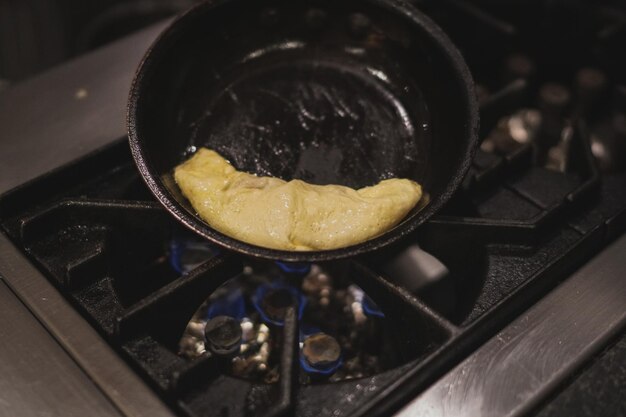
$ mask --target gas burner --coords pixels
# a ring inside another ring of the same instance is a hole
[[[424,0],[423,7],[432,11],[436,21],[448,32],[464,54],[477,82],[477,91],[482,109],[481,127],[484,138],[481,150],[513,160],[530,147],[533,166],[565,173],[575,172],[579,151],[570,145],[571,131],[584,122],[584,146],[590,147],[600,170],[606,173],[624,172],[626,156],[626,135],[619,125],[625,114],[626,61],[622,59],[626,36],[623,8],[615,5],[590,2],[557,2],[537,1],[526,4],[522,2],[472,2],[456,1],[443,4]],[[488,54],[483,52],[486,44],[490,45]],[[468,29],[477,33],[467,37]]]
[[[445,1],[421,0],[417,3],[443,27],[463,53],[478,84],[482,144],[464,181],[444,208],[401,242],[360,258],[321,264],[266,263],[214,247],[181,227],[154,199],[138,175],[126,142],[119,142],[0,197],[0,223],[9,238],[128,364],[181,416],[318,415],[385,414],[400,407],[504,327],[626,230],[626,70],[623,11],[591,2],[557,2]]]
[[[617,98],[612,108],[606,108],[607,94],[614,86],[609,83],[606,73],[598,68],[590,67],[582,67],[576,74],[570,85],[553,82],[546,82],[537,85],[530,77],[534,72],[528,73],[521,71],[514,72],[521,78],[513,80],[511,84],[491,97],[484,86],[479,87],[481,102],[487,107],[506,98],[514,109],[499,118],[481,145],[481,150],[504,158],[513,159],[525,150],[530,150],[532,154],[531,165],[538,167],[544,167],[553,171],[565,173],[576,172],[576,160],[580,158],[581,147],[572,146],[572,132],[576,125],[584,123],[586,127],[582,139],[582,148],[589,148],[601,171],[609,173],[621,171],[625,168],[620,161],[626,159],[626,136],[620,126],[620,122],[626,113],[619,108]],[[519,60],[519,55],[510,55],[506,61],[507,67]],[[598,111],[598,106],[604,107],[605,113]],[[535,64],[529,61],[527,64],[535,68]]]
[[[175,229],[169,243],[169,262],[172,268],[177,272],[181,274],[186,273],[190,271],[214,256],[219,254],[220,251],[218,247],[190,233]]]
[[[364,291],[338,270],[330,272],[319,265],[293,265],[276,262],[247,265],[240,276],[223,284],[201,305],[187,325],[179,344],[179,354],[191,360],[205,356],[226,356],[231,362],[230,373],[234,376],[267,383],[277,382],[280,362],[280,340],[287,307],[296,306],[299,331],[300,380],[305,384],[322,381],[338,381],[374,375],[388,369],[395,361],[392,348],[375,342],[386,339],[387,333],[384,313]]]

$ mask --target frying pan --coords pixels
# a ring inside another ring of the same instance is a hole
[[[181,16],[165,30],[145,54],[132,83],[128,108],[128,134],[133,157],[148,187],[169,212],[190,229],[225,248],[257,257],[293,262],[323,261],[357,255],[383,247],[407,235],[432,215],[448,200],[466,173],[477,144],[478,114],[472,78],[458,50],[436,24],[406,2],[389,0],[228,0],[201,3]],[[268,249],[234,239],[211,228],[195,212],[173,181],[173,168],[203,145],[219,152],[239,170],[286,179],[299,178],[315,184],[340,184],[360,188],[390,177],[409,178],[421,183],[428,196],[398,225],[376,238],[343,249],[303,252]]]

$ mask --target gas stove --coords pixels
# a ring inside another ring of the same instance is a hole
[[[34,415],[51,407],[60,415],[242,416],[251,415],[343,416],[348,415],[516,415],[539,412],[563,382],[573,377],[594,355],[623,334],[626,322],[626,286],[624,280],[626,240],[626,61],[620,52],[626,44],[626,10],[611,6],[591,6],[581,2],[539,2],[502,5],[498,2],[424,1],[417,5],[436,20],[461,49],[475,77],[481,108],[481,147],[462,186],[443,210],[402,242],[363,257],[316,264],[293,264],[258,260],[231,253],[198,238],[178,224],[154,199],[137,174],[124,134],[123,115],[128,85],[140,56],[164,25],[156,26],[0,94],[0,122],[7,138],[0,143],[0,159],[5,172],[0,179],[0,297],[6,300],[1,317],[20,317],[24,325],[14,329],[2,321],[0,330],[16,341],[13,345],[0,344],[0,363],[22,359],[24,348],[33,355],[13,372],[30,377],[5,388],[7,415]],[[17,296],[50,333],[45,333],[13,295]],[[48,385],[31,388],[38,377]],[[40,400],[24,403],[28,395]]]

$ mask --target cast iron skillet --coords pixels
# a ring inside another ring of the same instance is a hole
[[[203,3],[186,12],[161,34],[142,60],[131,88],[128,109],[128,127],[131,149],[140,172],[152,192],[171,214],[192,230],[223,247],[257,257],[295,262],[320,261],[352,256],[380,248],[408,234],[438,210],[458,186],[468,168],[477,144],[478,113],[472,78],[460,54],[444,33],[429,19],[405,2],[389,0],[229,0]],[[172,179],[173,168],[200,146],[208,146],[225,156],[236,168],[263,175],[302,179],[317,184],[337,183],[359,188],[392,177],[412,178],[422,184],[430,198],[393,229],[369,241],[341,249],[309,252],[298,252],[267,249],[239,241],[216,231],[197,216]]]

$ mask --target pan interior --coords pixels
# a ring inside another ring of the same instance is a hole
[[[199,233],[222,242],[228,240],[201,220],[172,180],[173,169],[200,147],[210,147],[225,156],[239,170],[286,179],[298,178],[316,184],[339,184],[359,188],[391,177],[408,178],[419,182],[430,197],[427,209],[419,205],[391,232],[422,221],[450,194],[451,184],[458,184],[475,142],[473,128],[475,123],[467,77],[454,49],[432,23],[406,6],[383,0],[313,0],[306,2],[275,0],[229,0],[216,3],[205,2],[173,24],[160,38],[142,64],[131,94],[131,140],[142,151],[143,175],[155,180],[153,191],[162,202]]]
[[[336,60],[331,56],[318,56],[313,59],[305,58],[306,50],[302,44],[304,50],[277,52],[244,64],[239,77],[232,80],[221,81],[224,87],[213,97],[208,97],[203,113],[193,124],[193,130],[189,138],[188,153],[202,146],[214,149],[231,161],[237,168],[261,175],[277,176],[286,180],[297,178],[316,184],[341,184],[357,188],[374,184],[382,179],[397,177],[420,178],[423,165],[416,162],[426,153],[429,118],[425,102],[418,91],[401,100],[386,83],[387,75],[379,69],[361,65],[358,61],[345,57]]]

